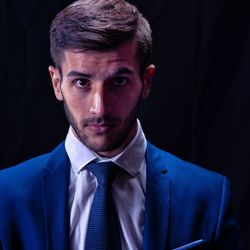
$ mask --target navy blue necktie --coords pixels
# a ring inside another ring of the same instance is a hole
[[[120,250],[121,248],[120,237],[117,214],[115,209],[113,200],[112,195],[112,183],[119,167],[115,163],[109,162],[104,162],[100,163],[91,163],[86,166],[97,178],[98,184],[94,197],[90,213],[85,244],[85,250]]]

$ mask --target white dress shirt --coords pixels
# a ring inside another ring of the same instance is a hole
[[[71,168],[69,192],[70,226],[70,242],[72,250],[84,250],[89,215],[93,198],[98,184],[95,176],[84,167],[93,160],[102,161],[108,160],[114,162],[126,171],[116,177],[113,183],[113,198],[116,206],[119,219],[121,240],[122,250],[131,250],[142,249],[143,243],[144,218],[145,204],[146,180],[146,163],[145,159],[146,145],[146,140],[139,121],[137,119],[137,132],[134,138],[124,150],[118,155],[109,159],[105,158],[101,158],[79,141],[74,134],[71,127],[70,128],[65,141],[65,147],[71,163]]]

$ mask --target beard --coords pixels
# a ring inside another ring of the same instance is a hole
[[[101,152],[107,152],[112,151],[116,149],[124,143],[132,131],[132,130],[136,123],[140,102],[140,96],[138,101],[124,121],[117,117],[105,116],[97,116],[89,118],[83,119],[78,124],[73,114],[70,110],[65,100],[64,101],[64,110],[67,118],[74,131],[78,138],[83,144],[96,153]],[[84,132],[88,123],[101,124],[106,124],[110,125],[110,129],[106,132],[102,133],[97,133],[94,135],[90,135]]]

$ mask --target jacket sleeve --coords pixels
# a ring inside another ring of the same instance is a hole
[[[224,177],[222,186],[221,201],[220,209],[218,217],[218,221],[215,234],[216,249],[225,250],[241,250],[242,248],[242,244],[241,246],[239,227],[233,214],[231,200],[231,196],[230,185],[229,180],[225,177]]]

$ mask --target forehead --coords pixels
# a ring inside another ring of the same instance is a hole
[[[61,67],[63,72],[71,70],[82,70],[82,69],[91,71],[95,71],[106,70],[113,67],[122,67],[120,66],[132,68],[136,71],[139,67],[137,57],[137,45],[136,41],[131,41],[123,44],[117,48],[102,52],[89,50],[90,51],[72,50],[64,50],[64,57],[62,61]]]

